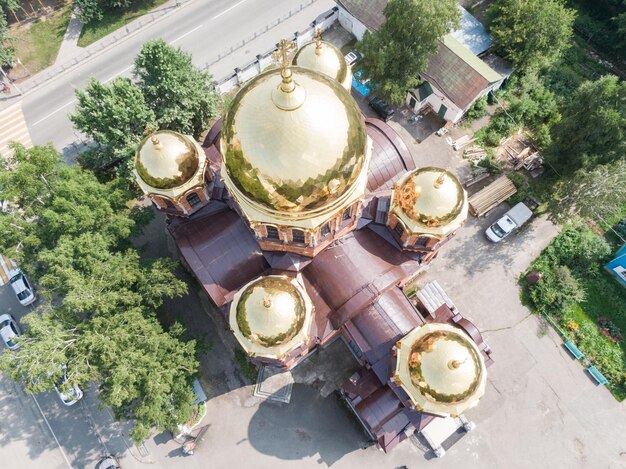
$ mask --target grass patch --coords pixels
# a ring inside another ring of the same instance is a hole
[[[559,331],[569,339],[573,339],[589,361],[599,369],[609,382],[608,387],[617,400],[626,399],[626,339],[626,291],[603,267],[614,248],[585,225],[581,224],[575,226],[566,226],[563,230],[531,265],[530,271],[537,270],[543,273],[543,277],[535,286],[529,286],[522,275],[522,300],[535,310],[547,312]],[[583,296],[566,293],[564,298],[562,292],[571,290],[572,279],[564,284],[556,278],[556,273],[565,266],[569,266],[573,280],[584,292]]]
[[[54,12],[50,17],[37,19],[30,27],[20,27],[11,32],[15,39],[16,57],[18,57],[31,74],[34,74],[53,64],[56,58],[71,16],[71,3],[66,3]]]
[[[243,350],[236,348],[234,353],[236,362],[238,366],[240,373],[253,384],[255,384],[257,379],[258,373],[258,367],[249,361],[247,356]]]
[[[77,45],[81,47],[86,47],[147,13],[151,10],[165,3],[168,0],[145,0],[135,4],[132,9],[124,11],[106,11],[104,17],[99,21],[95,21],[84,26]]]

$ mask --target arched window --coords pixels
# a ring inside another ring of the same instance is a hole
[[[325,223],[321,228],[321,236],[324,237],[330,234],[331,231],[329,223]]]
[[[267,237],[269,239],[280,240],[278,228],[274,226],[268,225],[266,225]]]
[[[294,243],[299,243],[304,244],[305,242],[305,235],[304,231],[296,229],[292,229],[292,239]]]
[[[342,220],[345,221],[349,220],[351,217],[351,207],[349,207],[345,209],[342,216]]]
[[[163,197],[161,199],[165,204],[167,209],[177,210],[176,209],[176,207],[170,199]]]
[[[186,199],[190,205],[192,207],[196,205],[201,203],[201,200],[197,194],[198,193],[192,192],[186,196]]]
[[[397,236],[401,238],[403,235],[405,230],[403,225],[399,220],[394,228],[394,232],[398,235]]]
[[[424,236],[417,238],[414,244],[415,247],[425,247],[427,244],[429,240],[429,238]]]

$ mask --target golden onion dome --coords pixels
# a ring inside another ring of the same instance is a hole
[[[307,68],[323,73],[341,84],[346,90],[350,91],[352,83],[351,71],[341,52],[333,45],[320,40],[307,43],[298,50],[293,59],[294,66],[295,65]]]
[[[259,278],[244,286],[236,295],[231,306],[230,317],[230,325],[244,349],[253,355],[267,356],[277,358],[307,341],[310,327],[312,306],[307,294],[297,280],[282,276],[273,275]]]
[[[221,150],[224,157],[225,183],[235,198],[243,197],[257,208],[270,214],[295,213],[308,213],[329,206],[348,193],[366,165],[367,136],[363,118],[358,107],[350,95],[340,84],[317,72],[299,67],[284,68],[265,72],[250,80],[235,97],[225,117],[222,131]]]
[[[397,357],[394,381],[404,389],[417,409],[422,411],[445,416],[455,416],[476,405],[484,393],[486,382],[486,372],[483,358],[476,344],[461,329],[445,324],[429,324],[414,329],[397,344]]]
[[[163,130],[150,135],[143,140],[136,151],[135,168],[139,176],[147,185],[157,189],[171,189],[183,185],[192,178],[198,169],[200,159],[196,145],[187,137],[172,131]]]

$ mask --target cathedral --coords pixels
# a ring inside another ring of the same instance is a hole
[[[434,312],[421,309],[405,293],[405,286],[437,257],[438,251],[466,221],[468,196],[456,176],[442,167],[417,167],[405,143],[390,126],[378,119],[364,117],[350,93],[352,73],[339,50],[318,38],[296,51],[293,43],[282,41],[275,55],[280,67],[263,72],[246,83],[238,92],[224,116],[210,129],[203,143],[171,131],[155,131],[141,142],[135,154],[135,180],[161,213],[169,218],[169,229],[184,262],[203,287],[249,358],[261,365],[290,370],[315,349],[327,347],[333,340],[343,340],[362,367],[341,386],[341,394],[380,449],[387,451],[438,417],[457,416],[477,404],[485,390],[486,366],[491,363],[490,352],[475,326],[452,307],[443,303]]]

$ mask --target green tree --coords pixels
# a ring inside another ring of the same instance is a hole
[[[4,66],[13,64],[15,60],[15,50],[13,44],[14,40],[10,33],[3,8],[5,5],[0,6],[0,66]]]
[[[153,110],[160,128],[172,130],[199,137],[200,133],[207,128],[209,120],[216,116],[216,107],[219,101],[219,95],[216,90],[214,81],[209,74],[194,67],[189,54],[168,45],[165,41],[159,39],[144,43],[141,51],[135,59],[133,71],[148,107]]]
[[[119,168],[119,173],[128,178],[132,177],[131,169],[135,150],[143,136],[143,133],[147,127],[157,128],[157,124],[153,111],[147,107],[140,89],[126,78],[118,77],[108,84],[102,83],[93,78],[89,82],[84,91],[76,90],[77,103],[76,112],[69,116],[75,128],[88,136],[98,145],[97,149],[86,152],[87,156],[81,158],[81,165],[94,170],[115,166]]]
[[[516,68],[523,70],[550,64],[560,57],[562,51],[567,45],[572,34],[575,17],[575,10],[566,8],[563,0],[497,0],[489,8],[487,12],[491,22],[489,27],[497,49],[514,64]]]
[[[626,158],[626,84],[613,75],[607,75],[598,80],[585,82],[578,88],[562,110],[563,119],[552,130],[552,143],[547,152],[548,159],[560,172],[571,173],[580,168],[591,168],[598,164],[604,164]]]
[[[365,78],[378,85],[377,91],[396,103],[401,103],[405,98],[407,90],[415,87],[419,82],[418,75],[426,70],[430,56],[437,50],[439,40],[458,24],[460,14],[455,0],[390,0],[384,10],[386,21],[377,32],[366,32],[361,43],[357,44],[357,49],[364,55],[360,67]]]
[[[101,1],[97,0],[73,0],[73,8],[75,9],[77,18],[83,23],[86,24],[102,20],[104,16],[104,8]]]
[[[135,419],[132,436],[139,442],[152,427],[175,430],[176,424],[185,422],[193,410],[191,406],[193,399],[190,382],[198,367],[194,356],[195,342],[183,342],[180,325],[165,332],[156,319],[156,310],[164,299],[184,294],[187,286],[174,276],[174,262],[162,258],[143,264],[137,252],[129,247],[128,237],[135,222],[128,204],[128,194],[115,183],[101,184],[91,172],[62,164],[60,154],[50,146],[27,149],[17,144],[14,155],[0,167],[0,187],[9,205],[8,213],[0,213],[0,250],[19,260],[39,285],[44,302],[37,314],[28,315],[24,321],[28,326],[19,341],[20,349],[14,354],[1,354],[0,367],[33,392],[51,389],[62,376],[62,367],[66,365],[69,384],[101,383],[100,398],[105,405],[111,406],[119,418]]]
[[[589,170],[581,169],[571,175],[564,177],[555,184],[552,192],[552,196],[548,203],[551,214],[558,221],[566,221],[574,217],[595,218],[599,215],[603,218],[617,213],[621,213],[626,205],[626,191],[623,186],[626,179],[626,160],[622,159],[611,163],[597,166]]]

